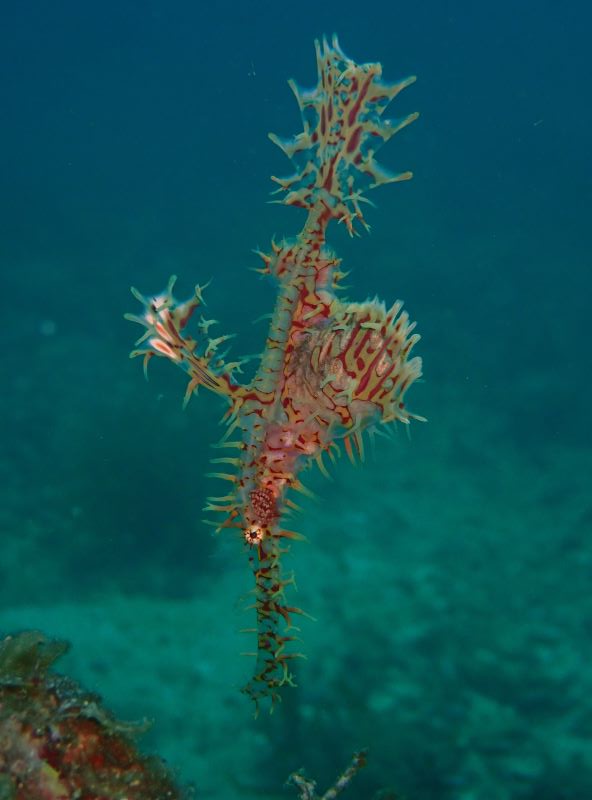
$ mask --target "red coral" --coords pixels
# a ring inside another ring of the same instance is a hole
[[[66,643],[50,641],[37,632],[28,632],[0,641],[0,797],[10,800],[129,800],[177,800],[181,793],[160,761],[140,755],[133,738],[139,727],[120,723],[102,706],[98,697],[84,692],[74,681],[50,671],[53,663],[67,648]]]

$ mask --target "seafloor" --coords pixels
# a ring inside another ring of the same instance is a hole
[[[238,654],[252,645],[239,630],[251,624],[246,606],[251,578],[242,545],[228,533],[215,538],[200,522],[200,507],[217,486],[203,478],[222,405],[203,394],[181,411],[182,378],[159,363],[146,386],[138,363],[127,363],[127,344],[136,333],[119,316],[134,307],[127,294],[129,257],[103,280],[100,272],[54,263],[16,266],[11,278],[14,291],[31,290],[32,303],[7,310],[1,416],[6,426],[0,463],[2,552],[0,591],[2,633],[33,627],[70,640],[74,648],[58,666],[98,692],[121,719],[154,719],[144,746],[166,758],[183,783],[194,783],[201,798],[284,798],[287,774],[302,766],[323,785],[330,783],[357,747],[370,747],[369,765],[348,791],[351,798],[369,798],[386,786],[409,800],[581,800],[592,797],[592,602],[589,589],[592,560],[591,453],[565,418],[573,374],[555,358],[561,342],[551,341],[549,360],[532,356],[537,347],[526,332],[495,318],[498,283],[465,317],[442,301],[442,292],[414,285],[408,303],[425,334],[426,382],[409,393],[410,406],[430,419],[368,449],[366,464],[354,468],[342,457],[331,483],[315,472],[308,478],[320,501],[303,500],[304,511],[294,524],[310,541],[294,545],[286,566],[296,572],[297,603],[317,620],[302,620],[302,648],[309,658],[297,666],[299,688],[286,692],[282,706],[254,721],[248,699],[240,693],[251,663]],[[362,279],[390,299],[398,280],[380,240],[356,242],[352,266],[370,260]],[[238,332],[265,309],[248,273],[236,270],[253,302],[233,291],[222,313]],[[206,278],[188,257],[181,266],[186,284]],[[490,339],[472,328],[481,314],[498,326]],[[167,264],[146,277],[144,290],[166,281]],[[405,268],[417,228],[408,231],[399,260]],[[227,284],[212,286],[214,316]],[[350,295],[360,294],[355,275]],[[249,243],[247,229],[236,240]]]

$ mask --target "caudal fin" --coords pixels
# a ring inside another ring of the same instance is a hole
[[[319,83],[313,90],[303,90],[290,81],[301,111],[304,131],[291,138],[282,139],[272,133],[270,137],[292,161],[296,169],[294,175],[284,178],[271,177],[279,186],[278,193],[284,193],[281,203],[309,209],[322,206],[330,211],[330,217],[344,223],[353,234],[355,219],[367,228],[359,203],[367,202],[363,192],[382,184],[410,179],[412,172],[393,173],[375,161],[375,152],[396,133],[419,117],[416,112],[395,120],[384,119],[382,115],[389,104],[400,91],[415,81],[413,76],[389,85],[381,80],[382,68],[379,63],[357,64],[344,54],[335,35],[330,45],[326,39],[315,42]]]

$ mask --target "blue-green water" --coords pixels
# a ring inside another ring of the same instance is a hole
[[[223,799],[285,797],[284,778],[301,765],[326,786],[360,746],[370,747],[369,765],[348,791],[352,798],[370,798],[384,786],[411,800],[585,800],[592,797],[591,493],[589,208],[591,199],[589,9],[581,2],[563,8],[533,2],[380,4],[236,3],[202,9],[191,3],[129,2],[96,4],[22,2],[2,12],[0,255],[3,289],[0,468],[0,633],[33,626],[73,641],[73,654],[61,664],[125,718],[155,718],[145,746],[164,755],[184,783],[195,782],[200,796]],[[361,468],[338,463],[332,483],[310,474],[320,502],[307,502],[297,526],[311,541],[295,544],[288,565],[296,571],[299,604],[318,620],[304,622],[299,685],[274,713],[257,719],[239,689],[249,671],[239,630],[251,624],[242,607],[252,579],[241,545],[229,535],[215,538],[200,521],[205,498],[219,488],[204,478],[223,405],[205,393],[181,411],[184,380],[164,363],[152,364],[149,384],[127,356],[137,332],[121,315],[137,309],[128,287],[159,291],[175,271],[181,294],[210,279],[207,313],[237,335],[232,354],[258,352],[264,344],[265,324],[251,322],[272,309],[275,289],[246,268],[259,265],[250,249],[299,230],[300,212],[268,204],[271,176],[291,169],[266,132],[290,135],[300,130],[299,111],[285,80],[315,84],[313,38],[335,31],[352,59],[382,62],[387,81],[415,73],[419,81],[396,101],[395,116],[419,109],[420,120],[386,146],[380,159],[395,170],[413,169],[415,180],[373,192],[372,235],[350,241],[341,229],[331,241],[350,270],[348,297],[403,298],[421,333],[426,380],[409,393],[409,406],[430,421],[379,445]]]

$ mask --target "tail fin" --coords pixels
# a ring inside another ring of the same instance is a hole
[[[296,168],[295,174],[286,178],[271,177],[279,186],[278,193],[286,193],[281,203],[311,210],[318,206],[328,209],[330,218],[344,222],[352,234],[355,218],[367,228],[360,206],[360,202],[368,202],[362,192],[382,184],[410,179],[412,172],[393,173],[378,164],[374,157],[376,151],[397,132],[415,120],[419,114],[413,113],[398,120],[382,119],[383,112],[400,91],[415,81],[415,77],[409,77],[393,84],[384,83],[381,79],[382,69],[379,63],[358,65],[344,54],[335,35],[330,45],[326,39],[315,42],[319,83],[313,90],[302,90],[291,80],[290,85],[299,104],[304,131],[292,138],[281,139],[272,133],[270,137],[290,159]]]

